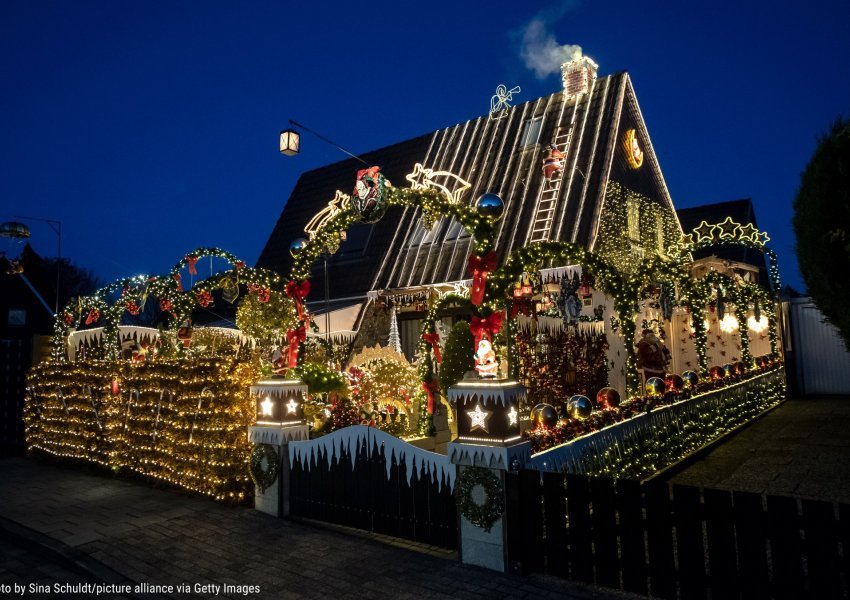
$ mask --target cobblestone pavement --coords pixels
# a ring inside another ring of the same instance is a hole
[[[574,598],[579,599],[636,597],[542,576],[523,577],[500,574],[459,564],[454,553],[400,541],[389,543],[364,534],[357,535],[274,518],[247,508],[224,507],[212,501],[138,483],[25,459],[0,460],[0,527],[29,528],[34,536],[44,536],[91,568],[91,580],[142,582],[160,585],[195,584],[260,586],[260,593],[247,596],[265,598]],[[79,576],[58,569],[44,573],[32,559],[16,550],[0,546],[0,582],[63,581],[80,581]],[[185,599],[215,597],[212,588],[205,592],[189,594],[174,592],[166,596]],[[238,591],[226,594],[220,590],[218,597],[246,598]],[[136,598],[153,598],[144,593]]]
[[[837,502],[850,503],[850,398],[833,398],[789,400],[748,427],[713,449],[700,460],[672,477],[671,482],[715,488],[750,491],[781,495],[791,495]]]

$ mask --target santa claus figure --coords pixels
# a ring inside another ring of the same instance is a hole
[[[475,369],[479,376],[483,378],[494,378],[497,376],[498,366],[495,353],[492,347],[490,340],[485,337],[479,341],[477,350],[474,356],[475,360]]]
[[[543,165],[542,169],[545,177],[549,181],[562,171],[564,162],[565,155],[554,146],[549,146],[549,154],[543,160]]]

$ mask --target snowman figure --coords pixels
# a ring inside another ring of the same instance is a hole
[[[494,378],[497,376],[498,366],[495,353],[489,339],[484,338],[479,341],[477,350],[474,356],[475,360],[475,369],[479,376],[483,378]]]

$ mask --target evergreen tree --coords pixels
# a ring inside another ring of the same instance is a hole
[[[446,395],[448,388],[461,380],[466,372],[473,369],[474,338],[469,328],[469,323],[463,320],[457,322],[452,328],[447,339],[440,372],[440,384],[442,393]]]
[[[850,348],[850,312],[847,308],[850,303],[850,280],[847,275],[850,268],[850,121],[837,120],[827,136],[820,140],[813,156],[802,175],[800,188],[794,203],[794,216],[793,223],[797,241],[797,252],[800,270],[808,288],[808,292],[827,319],[837,327],[847,347]]]
[[[395,308],[391,308],[391,313],[390,330],[388,340],[388,346],[392,349],[401,354],[402,350],[397,318]]]

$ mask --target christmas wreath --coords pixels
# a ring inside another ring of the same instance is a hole
[[[471,467],[464,471],[457,489],[457,501],[461,514],[472,524],[489,532],[493,524],[502,517],[504,510],[504,501],[500,479],[490,469]]]
[[[253,480],[263,493],[276,481],[280,470],[280,461],[277,450],[274,445],[266,444],[256,444],[251,454],[250,467],[250,473]]]

